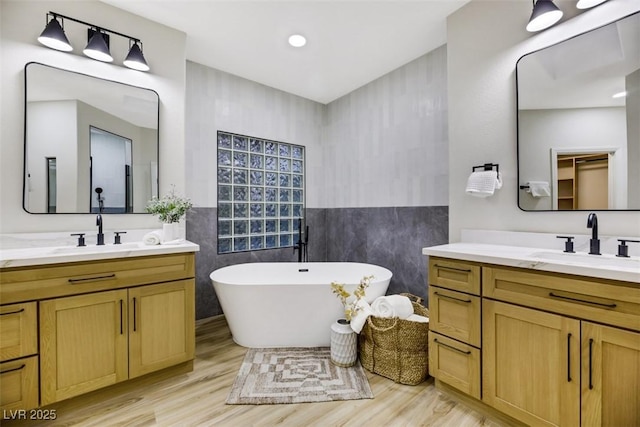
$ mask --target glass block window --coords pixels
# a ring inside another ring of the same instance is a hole
[[[218,131],[217,135],[218,229],[218,254],[285,247],[291,247],[297,242],[300,220],[304,217],[305,197],[304,189],[305,181],[305,151],[303,146],[268,140],[260,138]]]

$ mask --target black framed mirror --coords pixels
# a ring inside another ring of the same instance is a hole
[[[23,208],[30,213],[144,213],[147,201],[158,194],[159,97],[155,91],[57,68],[48,65],[32,62],[25,65],[25,122]]]
[[[518,60],[516,67],[518,122],[518,176],[519,182],[518,207],[526,211],[595,210],[640,210],[640,12],[540,50],[525,55]]]

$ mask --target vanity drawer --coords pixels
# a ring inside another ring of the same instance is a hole
[[[630,329],[640,331],[640,288],[639,284],[555,273],[537,272],[526,272],[521,269],[513,269],[501,267],[483,267],[483,292],[485,297],[583,319],[597,319],[598,322]]]
[[[38,356],[31,357],[0,363],[0,407],[3,411],[23,409],[27,410],[38,406]]]
[[[13,302],[52,298],[61,296],[79,294],[119,288],[193,278],[195,274],[193,253],[176,254],[139,257],[51,265],[36,267],[21,267],[2,269],[0,276],[0,299],[4,302]]]
[[[429,262],[429,284],[476,295],[480,295],[480,291],[481,269],[480,265],[474,263],[434,257],[430,257]]]
[[[429,286],[429,305],[430,329],[441,334],[477,347],[481,346],[481,301],[480,297],[449,290],[434,286]]]
[[[0,306],[0,360],[4,361],[30,355],[37,353],[37,302],[32,302],[28,303],[6,305]]]
[[[438,334],[430,330],[429,335],[429,372],[431,376],[477,399],[481,399],[480,374],[480,350],[473,347]]]

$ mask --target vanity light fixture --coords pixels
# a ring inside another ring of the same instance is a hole
[[[104,62],[113,62],[113,58],[110,53],[109,46],[109,35],[103,32],[98,28],[94,29],[89,29],[89,41],[83,52],[87,56],[93,59]]]
[[[138,43],[142,42],[131,40],[130,41],[131,46],[128,54],[126,58],[123,62],[124,65],[130,68],[141,71],[147,71],[150,69],[143,55],[142,50]]]
[[[296,47],[301,47],[305,45],[306,43],[306,38],[303,36],[298,34],[294,34],[289,37],[288,41],[291,46]]]
[[[552,0],[533,0],[533,10],[529,22],[526,27],[526,30],[530,32],[536,32],[550,27],[559,21],[563,17],[563,12],[554,4]]]
[[[576,6],[579,9],[586,9],[594,7],[607,1],[608,0],[579,0]]]
[[[68,52],[74,50],[64,32],[63,27],[58,20],[59,18],[63,23],[65,19],[71,21],[84,25],[88,27],[88,43],[83,51],[85,55],[93,59],[105,62],[112,62],[113,58],[110,53],[110,35],[117,35],[129,40],[129,51],[123,63],[126,67],[140,71],[147,71],[150,69],[144,57],[142,50],[142,43],[139,39],[111,30],[96,26],[92,24],[66,16],[51,11],[47,15],[47,20],[52,17],[44,30],[38,38],[39,42],[46,46],[58,50]]]
[[[48,20],[50,14],[52,17],[41,34],[38,38],[38,41],[42,44],[53,49],[68,52],[73,50],[73,48],[69,42],[68,38],[67,38],[63,28],[64,22],[62,19],[62,25],[59,23],[57,14],[50,13],[46,15]]]

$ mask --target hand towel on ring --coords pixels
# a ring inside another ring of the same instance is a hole
[[[466,189],[467,194],[482,198],[492,196],[496,190],[499,190],[502,186],[501,174],[496,171],[481,171],[477,172],[472,172],[468,179]]]

